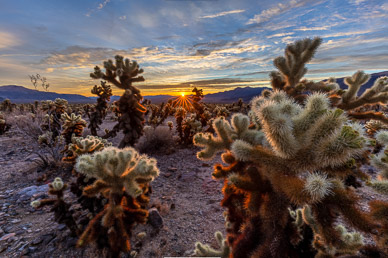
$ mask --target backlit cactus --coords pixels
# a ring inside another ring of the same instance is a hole
[[[104,138],[112,137],[116,135],[118,131],[123,130],[124,136],[118,147],[123,148],[127,146],[133,146],[137,140],[143,133],[144,115],[146,108],[140,104],[142,97],[139,90],[135,87],[131,83],[144,81],[143,77],[138,75],[144,72],[139,67],[136,61],[130,61],[129,59],[125,59],[121,56],[117,55],[115,58],[115,63],[111,60],[104,62],[105,73],[97,66],[95,67],[94,72],[89,75],[95,79],[102,79],[107,81],[119,88],[126,90],[117,103],[118,111],[120,114],[118,123]]]
[[[118,256],[120,252],[128,252],[130,249],[130,244],[131,230],[135,223],[145,223],[149,212],[141,207],[142,203],[147,202],[148,198],[144,195],[149,187],[149,183],[159,174],[155,159],[148,158],[147,156],[138,154],[133,148],[128,147],[123,149],[118,149],[113,147],[109,147],[92,155],[86,154],[79,157],[75,167],[78,172],[83,174],[88,177],[92,177],[98,179],[91,185],[84,188],[84,195],[91,197],[100,193],[110,200],[107,206],[90,221],[88,226],[81,236],[78,242],[78,246],[83,246],[88,243],[107,236],[110,249],[113,256]]]
[[[111,143],[110,143],[106,140],[99,137],[89,135],[85,138],[81,137],[72,137],[72,141],[68,146],[68,152],[72,152],[69,156],[64,158],[65,161],[75,161],[76,158],[81,155],[86,154],[90,154],[95,152],[100,151],[105,147],[107,147],[111,146]]]
[[[92,94],[98,95],[97,104],[90,116],[90,121],[88,127],[91,131],[92,136],[97,136],[97,130],[99,129],[99,125],[102,124],[104,118],[105,118],[108,106],[108,104],[112,95],[112,91],[110,85],[107,85],[105,81],[101,81],[101,86],[99,86],[95,85],[91,91]]]
[[[194,137],[194,143],[205,148],[197,154],[199,159],[211,159],[218,151],[225,151],[222,155],[223,160],[228,166],[216,165],[213,177],[224,180],[224,200],[220,203],[228,209],[227,218],[229,223],[227,240],[231,250],[231,257],[281,257],[278,255],[295,256],[324,252],[335,255],[356,253],[360,246],[359,242],[345,246],[345,240],[339,241],[343,234],[337,230],[334,224],[335,215],[327,214],[341,214],[345,220],[358,230],[369,233],[379,225],[371,220],[368,214],[359,209],[357,202],[358,198],[354,191],[346,187],[342,181],[343,175],[354,174],[347,164],[353,159],[358,159],[366,152],[368,140],[364,135],[364,129],[360,124],[348,121],[346,114],[342,110],[331,108],[328,97],[324,94],[318,93],[308,96],[304,106],[298,104],[282,90],[252,100],[252,110],[259,123],[261,130],[249,129],[249,117],[240,114],[232,116],[232,126],[223,117],[214,121],[217,136],[198,134]],[[304,241],[314,241],[305,239],[306,228],[295,225],[287,209],[291,207],[306,205],[311,206],[311,213],[319,232],[319,237],[322,248],[314,245],[315,251]]]

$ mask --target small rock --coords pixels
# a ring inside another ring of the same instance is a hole
[[[159,229],[163,227],[163,220],[160,214],[156,208],[152,208],[148,210],[149,212],[148,222],[154,227],[154,228]]]
[[[33,245],[37,245],[43,242],[43,238],[37,238],[30,243]]]
[[[173,167],[169,167],[168,170],[169,171],[173,172],[177,171],[177,168]]]
[[[210,167],[210,165],[206,163],[202,163],[202,167]]]
[[[164,177],[168,178],[173,174],[169,173],[165,173],[164,175],[163,173]]]
[[[17,234],[15,233],[11,233],[7,234],[0,238],[0,241],[3,241],[15,236]]]
[[[59,224],[57,228],[57,229],[61,231],[65,229],[66,227],[66,225],[64,224]]]

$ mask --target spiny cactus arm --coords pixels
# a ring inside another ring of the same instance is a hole
[[[254,146],[244,141],[240,140],[235,140],[237,141],[234,141],[231,147],[231,152],[235,157],[237,160],[244,161],[251,161],[258,164],[277,164],[273,162],[278,162],[278,164],[282,164],[284,160],[276,156],[273,152],[266,148],[260,145]]]
[[[342,242],[341,245],[337,246],[337,254],[349,254],[358,252],[358,251],[364,244],[363,238],[361,234],[357,232],[348,232],[346,228],[342,225],[338,225],[334,228],[339,232]]]
[[[344,83],[348,86],[348,90],[343,94],[343,98],[342,98],[344,103],[349,103],[349,101],[354,100],[357,96],[357,94],[361,86],[367,82],[370,78],[370,75],[366,74],[362,71],[358,71],[351,77],[347,77],[344,79]]]
[[[123,177],[125,190],[128,194],[134,198],[138,197],[143,191],[141,184],[147,183],[151,181],[159,175],[159,171],[156,165],[156,160],[143,155],[141,156],[136,165],[130,172],[126,173]]]
[[[194,251],[195,252],[195,256],[200,257],[215,257],[228,258],[231,250],[229,246],[228,247],[227,242],[223,237],[223,236],[221,232],[217,231],[215,234],[215,237],[220,248],[219,250],[214,249],[209,246],[210,245],[205,245],[199,242],[196,243],[196,247]]]
[[[274,59],[274,64],[278,69],[284,77],[286,82],[286,86],[295,87],[295,86],[307,71],[307,68],[305,68],[305,64],[311,60],[322,41],[319,37],[312,39],[306,39],[298,41],[292,44],[287,45],[285,52],[285,57],[278,57]],[[278,81],[279,81],[279,76],[271,76]]]
[[[293,126],[292,122],[289,116],[288,116],[282,112],[282,106],[272,101],[267,101],[261,105],[260,110],[258,116],[261,120],[264,134],[277,155],[284,158],[288,158],[292,156],[297,152],[300,147],[292,132]]]
[[[115,57],[115,65],[112,60],[104,61],[104,67],[106,71],[104,74],[98,66],[94,67],[95,72],[90,74],[91,77],[97,79],[101,78],[110,82],[116,86],[122,89],[128,89],[135,90],[135,94],[140,93],[132,86],[132,82],[137,82],[144,81],[144,77],[137,75],[143,73],[143,69],[139,69],[139,66],[136,61],[132,61],[132,63],[129,59],[125,59],[121,56],[117,55]],[[119,80],[116,79],[116,76],[118,76]]]
[[[314,94],[307,97],[305,107],[297,116],[293,118],[294,128],[293,130],[296,137],[301,137],[305,133],[325,114],[329,108],[329,102],[325,94]]]
[[[105,182],[101,180],[96,180],[93,184],[85,187],[83,191],[83,194],[89,197],[91,197],[95,196],[100,193],[104,192],[104,191],[109,189],[110,186]]]
[[[375,80],[375,81],[372,87],[366,90],[360,97],[353,99],[348,102],[343,101],[338,107],[347,110],[349,110],[357,108],[367,104],[374,104],[381,103],[386,104],[388,101],[388,78],[387,76],[383,76]]]
[[[380,131],[376,134],[376,138],[377,142],[384,145],[384,147],[376,156],[372,156],[371,160],[371,164],[376,168],[379,170],[378,180],[371,180],[373,181],[366,183],[370,186],[376,191],[383,194],[388,195],[388,131],[384,130],[385,131]]]
[[[208,133],[203,134],[203,133],[196,134],[193,139],[193,143],[198,146],[205,147],[205,149],[197,153],[197,156],[199,159],[208,160],[214,157],[215,154],[219,151],[228,150],[232,141],[231,136],[232,138],[234,133],[228,121],[227,121],[222,117],[218,117],[220,118],[215,119],[213,123],[217,136],[215,138],[212,134]]]
[[[364,130],[360,124],[351,124],[343,126],[337,134],[333,134],[322,141],[317,147],[320,150],[316,150],[315,161],[317,165],[320,164],[320,168],[327,166],[339,166],[344,164],[350,159],[355,156],[361,155],[365,150],[367,143],[366,139],[367,138],[363,137],[364,133],[363,130]]]

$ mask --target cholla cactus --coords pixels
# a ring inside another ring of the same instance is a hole
[[[348,115],[353,118],[358,119],[368,120],[372,119],[381,121],[386,124],[388,124],[388,119],[382,112],[378,112],[374,110],[366,111],[360,111],[359,109],[366,106],[366,105],[381,104],[381,103],[386,104],[388,101],[388,77],[386,76],[376,79],[372,87],[366,90],[361,96],[356,96],[362,85],[366,83],[371,76],[366,74],[362,71],[358,71],[351,77],[346,77],[344,80],[345,84],[350,88],[343,93],[339,92],[330,97],[336,98],[340,98],[337,105],[338,107],[348,111]]]
[[[5,132],[9,130],[11,126],[8,124],[6,122],[4,115],[3,116],[2,112],[0,112],[0,135],[4,134]]]
[[[76,115],[72,112],[70,116],[66,113],[65,113],[61,115],[62,120],[64,121],[62,134],[64,137],[67,145],[71,143],[72,137],[78,137],[82,136],[83,128],[87,125],[85,120],[82,119],[81,115]]]
[[[368,135],[373,136],[377,131],[382,130],[386,130],[388,129],[388,125],[387,125],[382,122],[378,120],[369,120],[365,125],[365,127],[367,130]]]
[[[167,125],[169,128],[171,132],[173,128],[173,122],[171,121],[167,121]]]
[[[216,115],[216,117],[221,117],[219,116],[228,117],[230,113],[226,107],[222,106],[216,106],[216,107],[213,111]]]
[[[196,133],[201,131],[202,130],[202,126],[201,122],[196,119],[196,115],[194,114],[193,113],[190,117],[186,117],[182,122],[182,128],[183,134],[181,140],[181,142],[185,144],[189,144],[192,143],[193,139],[193,137]]]
[[[175,111],[176,126],[176,130],[178,133],[178,135],[181,140],[181,142],[184,136],[183,125],[183,121],[187,113],[185,109],[181,107],[177,107]]]
[[[97,104],[94,111],[91,115],[90,117],[90,121],[88,127],[89,128],[91,129],[91,133],[93,136],[97,136],[97,129],[99,129],[99,125],[103,123],[102,122],[106,115],[106,111],[108,107],[108,103],[110,100],[111,95],[112,97],[112,91],[111,86],[106,84],[106,82],[102,81],[101,82],[101,86],[99,86],[95,85],[91,91],[92,94],[98,95]]]
[[[224,199],[221,204],[228,209],[227,217],[229,221],[228,236],[228,245],[232,248],[232,257],[239,257],[244,254],[250,253],[252,257],[274,257],[288,255],[302,256],[302,254],[313,253],[309,245],[301,246],[303,233],[299,232],[287,210],[292,205],[310,205],[312,214],[319,229],[319,240],[327,247],[332,246],[338,255],[343,253],[341,234],[334,226],[335,214],[341,214],[352,226],[361,231],[369,233],[378,226],[366,213],[360,210],[357,204],[357,195],[343,184],[342,179],[344,175],[353,173],[347,164],[350,160],[359,158],[367,149],[367,140],[364,136],[364,130],[360,124],[349,122],[344,112],[339,109],[331,109],[328,97],[320,92],[307,97],[305,106],[301,106],[288,97],[285,91],[276,91],[266,96],[258,97],[252,101],[252,109],[263,130],[249,130],[249,117],[240,114],[232,116],[232,126],[222,118],[214,122],[217,136],[198,134],[194,137],[194,144],[205,147],[197,156],[201,159],[210,159],[219,151],[226,151],[222,155],[223,161],[230,166],[216,165],[213,177],[224,180]]]
[[[130,248],[131,227],[136,223],[142,223],[146,222],[148,214],[147,210],[142,209],[139,201],[151,181],[158,176],[159,171],[156,165],[156,160],[143,155],[139,155],[133,148],[128,147],[121,150],[113,147],[109,147],[92,155],[86,154],[79,157],[75,167],[77,171],[89,177],[93,177],[97,179],[93,184],[84,189],[84,194],[91,197],[101,193],[109,199],[109,203],[105,207],[90,223],[78,241],[78,246],[83,246],[92,241],[102,238],[108,237],[109,246],[113,254],[117,255],[121,252],[128,252]]]
[[[100,151],[106,147],[113,145],[106,140],[99,137],[89,135],[85,138],[81,137],[72,137],[72,141],[68,146],[68,150],[72,154],[67,157],[64,158],[65,161],[70,161],[74,162],[77,157],[84,154],[91,154],[95,152]]]
[[[72,215],[73,211],[70,210],[70,204],[66,203],[63,198],[64,196],[64,191],[67,189],[68,185],[63,182],[61,178],[57,177],[53,182],[49,184],[49,195],[56,195],[56,198],[49,199],[37,200],[31,202],[31,206],[37,209],[47,205],[52,205],[51,212],[54,212],[55,216],[55,221],[66,224],[74,236],[78,235],[80,231]]]
[[[123,148],[130,145],[134,145],[138,138],[143,134],[144,114],[147,109],[139,103],[142,99],[140,92],[136,87],[132,86],[132,82],[139,82],[144,81],[143,77],[138,75],[144,72],[142,71],[136,61],[130,61],[129,59],[125,59],[121,56],[117,55],[115,58],[115,65],[112,60],[104,62],[105,73],[104,74],[98,66],[95,67],[94,72],[89,75],[95,79],[102,79],[107,81],[119,88],[125,90],[124,94],[122,95],[117,104],[120,114],[118,123],[104,138],[115,136],[119,130],[123,130],[124,136],[118,147]]]
[[[195,256],[202,257],[215,257],[228,258],[230,253],[230,248],[227,244],[227,242],[223,237],[222,233],[218,231],[215,233],[215,237],[219,246],[220,246],[220,250],[216,250],[212,248],[208,245],[205,245],[199,242],[196,243]]]
[[[287,45],[284,57],[278,57],[274,59],[274,65],[278,68],[279,72],[273,72],[270,74],[272,87],[274,89],[286,91],[288,95],[294,97],[298,101],[302,102],[306,96],[302,91],[308,90],[315,87],[314,83],[307,84],[306,81],[300,84],[298,83],[308,70],[304,65],[311,60],[322,41],[320,38],[309,39],[307,38],[295,42],[295,43]]]

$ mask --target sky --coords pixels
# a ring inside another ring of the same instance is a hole
[[[90,90],[98,81],[88,76],[96,65],[102,67],[102,63],[118,54],[138,62],[143,69],[145,81],[134,84],[146,95],[189,93],[194,86],[202,88],[205,94],[234,89],[238,87],[258,87],[269,86],[269,72],[276,70],[272,59],[283,54],[286,45],[303,38],[319,36],[324,40],[314,59],[307,66],[309,70],[305,77],[312,80],[319,80],[335,77],[350,76],[359,69],[370,73],[388,70],[388,2],[376,0],[245,0],[93,0],[69,0],[63,1],[41,0],[0,0],[0,85],[18,85],[33,88],[28,75],[39,74],[46,77],[51,91],[92,96]],[[114,94],[120,94],[120,90],[114,88]]]

